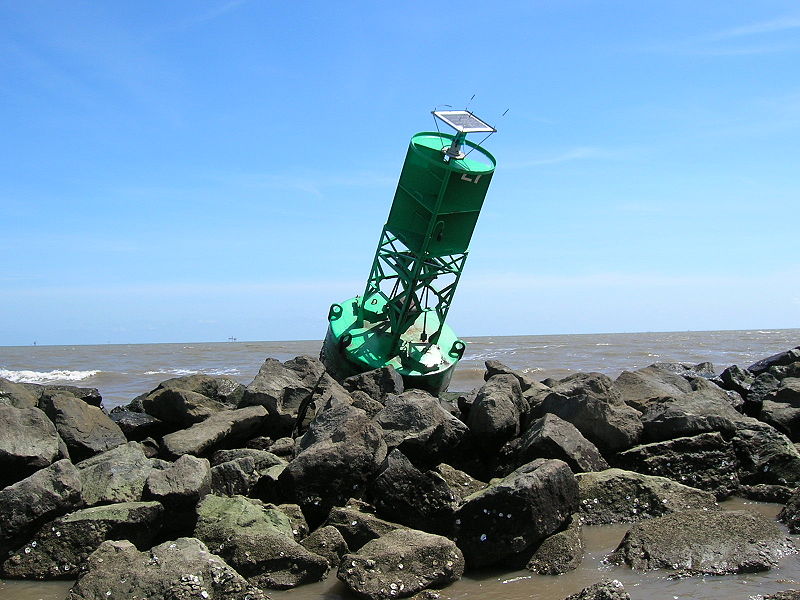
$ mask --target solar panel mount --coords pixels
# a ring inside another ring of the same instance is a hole
[[[492,133],[496,132],[496,129],[477,117],[471,112],[467,110],[449,110],[445,111],[432,111],[433,115],[460,133],[476,133],[481,132]]]

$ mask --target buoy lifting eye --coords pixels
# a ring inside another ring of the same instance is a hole
[[[341,317],[343,313],[343,309],[341,305],[335,303],[331,305],[329,311],[328,320],[333,321]]]

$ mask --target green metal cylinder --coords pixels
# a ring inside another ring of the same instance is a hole
[[[469,141],[464,141],[465,158],[443,160],[444,152],[452,143],[455,136],[437,132],[423,132],[415,135],[411,140],[387,222],[386,228],[403,242],[414,253],[426,253],[431,256],[443,256],[466,252],[489,186],[496,164],[494,157],[481,147]]]

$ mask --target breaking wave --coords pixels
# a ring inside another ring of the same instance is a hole
[[[78,371],[70,370],[34,371],[30,370],[10,370],[0,369],[0,377],[4,378],[16,383],[31,383],[42,384],[67,381],[72,382],[80,381],[97,375],[101,371],[97,370]]]

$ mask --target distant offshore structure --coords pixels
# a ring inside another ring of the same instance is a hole
[[[328,316],[329,324],[321,355],[325,367],[339,378],[390,365],[396,369],[408,387],[422,388],[437,394],[447,388],[455,366],[463,355],[466,346],[445,323],[468,254],[468,246],[496,166],[495,158],[479,145],[466,139],[469,133],[486,133],[482,143],[497,130],[467,110],[432,111],[437,131],[417,133],[411,140],[386,224],[383,228],[363,295],[332,304]],[[439,132],[439,120],[455,130],[455,134]]]
[[[237,341],[237,338],[232,336],[228,338],[229,343],[230,342],[234,342]]]

